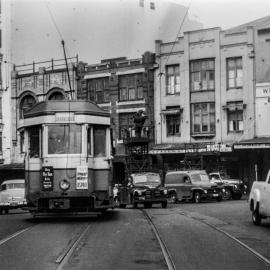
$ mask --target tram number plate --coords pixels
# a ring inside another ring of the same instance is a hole
[[[49,209],[69,209],[70,207],[70,203],[69,199],[52,199],[50,200],[49,201]]]

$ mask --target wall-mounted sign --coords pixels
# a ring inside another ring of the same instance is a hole
[[[42,170],[42,189],[45,191],[52,191],[53,189],[53,182],[54,174],[53,167],[51,166],[47,166],[49,167],[43,167]]]
[[[56,113],[55,116],[55,120],[56,122],[60,122],[75,121],[75,118],[74,113],[66,112],[68,113]]]
[[[256,97],[270,97],[270,83],[265,83],[261,84],[257,84],[256,87]]]
[[[76,176],[76,189],[88,189],[88,166],[79,166],[77,167]]]

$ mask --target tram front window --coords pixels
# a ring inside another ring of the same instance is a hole
[[[82,130],[81,125],[72,124],[70,125],[54,125],[48,126],[48,154],[80,154],[82,150]]]
[[[99,126],[95,126],[93,131],[94,141],[94,156],[97,157],[101,157],[106,156],[106,127]]]

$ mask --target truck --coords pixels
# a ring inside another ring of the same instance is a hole
[[[256,225],[260,225],[262,220],[270,217],[270,170],[269,170],[265,181],[255,181],[253,182],[249,197],[249,205],[252,216],[252,220],[255,226]]]
[[[146,128],[143,128],[146,116],[140,111],[134,115],[134,126],[128,129],[123,140],[125,148],[125,180],[123,185],[117,187],[118,191],[117,199],[120,208],[124,208],[128,205],[132,205],[134,209],[137,208],[138,204],[142,204],[146,208],[150,208],[154,204],[160,204],[163,209],[167,207],[168,190],[162,186],[162,173],[156,168],[154,169],[151,162],[151,157],[149,153],[149,145],[151,140]]]

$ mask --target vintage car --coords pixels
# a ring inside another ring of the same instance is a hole
[[[167,204],[168,190],[161,186],[161,178],[159,173],[151,172],[144,172],[140,173],[134,173],[130,175],[129,183],[129,187],[130,201],[134,208],[136,208],[138,204],[143,204],[147,208],[151,207],[153,203],[154,204],[161,204],[162,208],[166,208]]]
[[[14,209],[19,208],[26,206],[25,191],[25,180],[23,179],[16,179],[12,180],[8,180],[4,181],[1,185],[0,196],[0,214],[4,213],[3,212],[7,214],[10,209]]]
[[[223,197],[222,193],[226,190],[216,184],[211,183],[208,175],[205,170],[190,170],[188,171],[171,171],[166,173],[165,178],[165,187],[168,188],[169,196],[169,201],[175,203],[179,201],[191,200],[196,203],[200,203],[202,200],[213,199],[211,200],[221,201]]]
[[[211,172],[213,173],[209,173],[209,175],[211,182],[221,185],[223,184],[225,191],[223,198],[227,200],[233,199],[237,199],[240,200],[244,192],[244,185],[242,180],[238,179],[233,179],[229,177],[229,176],[222,172]]]
[[[252,220],[255,225],[260,225],[262,219],[270,218],[270,169],[266,178],[265,181],[254,181],[249,195],[249,200],[250,210],[252,214]]]

